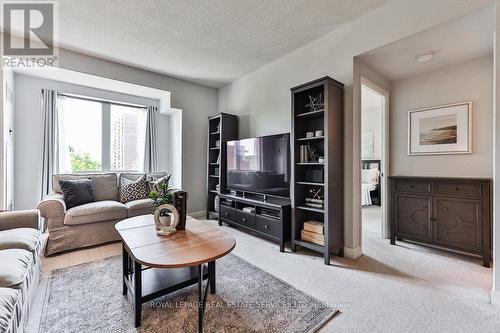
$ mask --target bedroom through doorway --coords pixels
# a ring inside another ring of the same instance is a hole
[[[386,129],[387,109],[388,93],[366,79],[362,79],[361,92],[362,135],[361,160],[361,174],[362,232],[363,238],[389,238],[388,218],[385,211],[387,187],[386,181],[388,154],[387,143],[388,141]]]

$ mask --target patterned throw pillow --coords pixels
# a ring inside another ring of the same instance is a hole
[[[169,182],[171,175],[167,175],[169,176],[165,176],[155,179],[151,177],[148,181],[148,184],[149,192],[154,191],[161,193],[161,185],[165,182]]]
[[[144,199],[148,197],[146,180],[146,176],[144,175],[136,180],[132,180],[122,177],[120,180],[120,202],[124,203],[135,200]]]

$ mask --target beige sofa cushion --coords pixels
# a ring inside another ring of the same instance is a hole
[[[127,208],[128,210],[147,209],[153,209],[155,206],[153,200],[148,198],[149,199],[143,199],[135,200],[128,202],[124,204]]]
[[[99,201],[78,206],[67,210],[64,220],[64,225],[77,225],[98,222],[119,219],[127,218],[127,209],[125,205],[116,201],[107,200],[105,201]]]
[[[40,253],[41,242],[40,233],[37,229],[27,228],[16,228],[3,231],[0,231],[0,250],[11,249],[21,249],[29,251],[39,255]]]
[[[59,184],[59,180],[70,180],[75,179],[90,178],[92,181],[94,196],[96,201],[111,200],[118,200],[118,188],[117,175],[114,173],[106,173],[102,174],[64,174],[54,175],[52,179],[53,185],[53,191],[57,193],[63,193]]]
[[[5,250],[0,250],[0,261],[1,265],[0,274],[0,287],[11,287],[19,289],[19,287],[23,282],[28,273],[31,262],[32,256],[31,252],[21,249],[7,249]]]
[[[0,332],[15,332],[17,328],[19,318],[21,314],[22,307],[20,299],[20,293],[18,290],[9,288],[0,288]]]

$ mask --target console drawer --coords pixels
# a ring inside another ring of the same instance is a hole
[[[222,205],[220,205],[220,214],[221,218],[232,221],[236,220],[235,219],[235,212],[234,208],[228,206]]]
[[[279,220],[274,219],[261,216],[257,215],[256,217],[255,224],[256,225],[255,229],[259,231],[274,237],[279,238],[280,238],[280,236],[281,224]]]
[[[435,192],[438,194],[464,195],[481,196],[482,194],[481,187],[481,183],[473,183],[465,182],[461,183],[456,181],[451,182],[441,181],[435,183]]]
[[[235,222],[241,225],[243,225],[253,229],[254,227],[255,229],[255,214],[251,213],[248,213],[238,210],[236,212],[236,218]]]
[[[397,192],[418,193],[430,193],[431,191],[431,186],[430,182],[414,180],[397,180],[396,185],[396,190]]]

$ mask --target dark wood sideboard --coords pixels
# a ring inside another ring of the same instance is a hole
[[[425,177],[394,176],[390,178],[391,200],[391,244],[395,244],[395,240],[408,240],[481,256],[483,260],[483,266],[490,267],[491,259],[492,192],[492,179],[474,178],[447,178]]]

